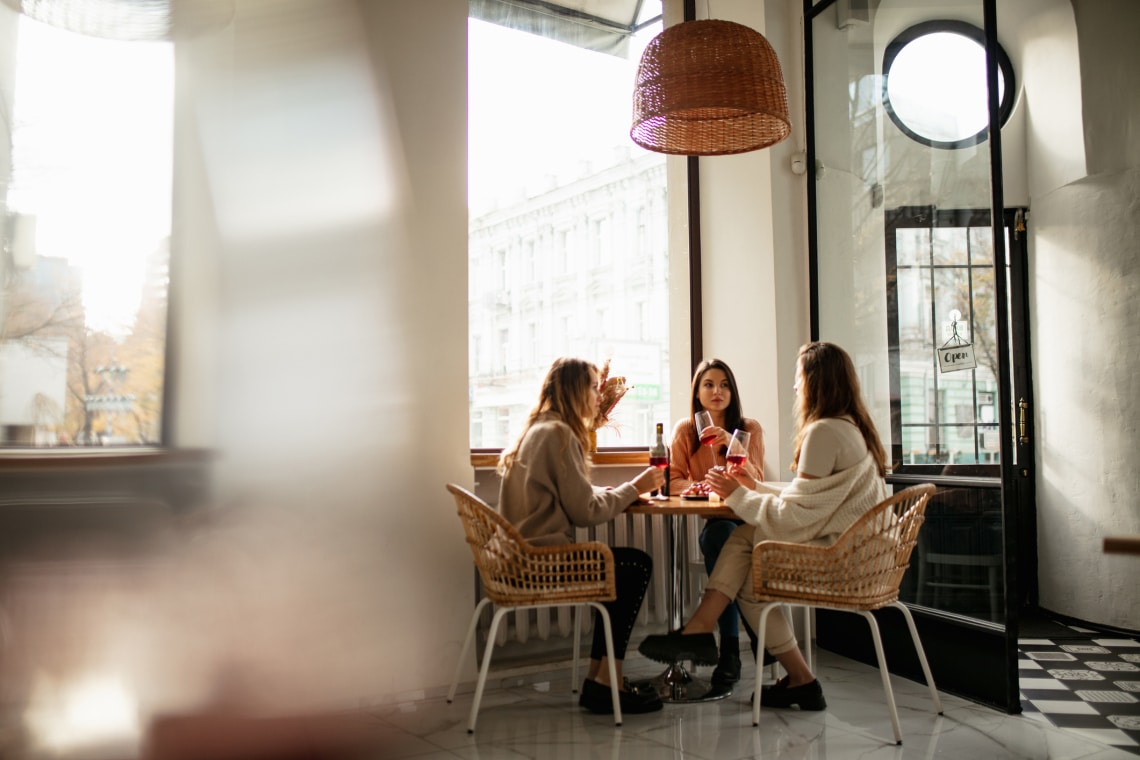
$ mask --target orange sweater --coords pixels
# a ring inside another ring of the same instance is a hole
[[[686,416],[675,425],[672,435],[670,450],[670,494],[678,496],[691,482],[703,480],[708,470],[713,464],[713,456],[707,446],[700,446],[696,452],[691,451],[694,436],[692,420]],[[743,429],[751,434],[748,457],[744,467],[747,472],[758,481],[763,481],[763,462],[764,454],[763,429],[755,419],[744,418],[742,422]],[[716,452],[717,464],[724,464],[722,453]]]

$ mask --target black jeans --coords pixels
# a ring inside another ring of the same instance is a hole
[[[614,547],[616,600],[603,603],[611,620],[615,660],[623,660],[633,629],[652,575],[652,558],[642,550],[630,547]],[[593,639],[590,658],[599,660],[607,655],[604,634],[604,626],[599,616],[595,612]]]

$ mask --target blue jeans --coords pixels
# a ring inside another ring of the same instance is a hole
[[[724,518],[712,518],[707,520],[700,534],[699,541],[707,572],[711,574],[717,559],[727,539],[741,523],[735,520]],[[725,610],[718,620],[718,625],[721,641],[726,637],[738,638],[741,619],[737,605],[734,600]],[[745,624],[745,629],[755,649],[756,638],[752,630]]]

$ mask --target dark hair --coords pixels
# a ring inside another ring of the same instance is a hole
[[[584,451],[589,451],[589,433],[587,425],[594,412],[589,406],[589,388],[599,381],[599,368],[591,362],[576,358],[560,358],[555,360],[546,375],[541,388],[538,402],[529,414],[520,435],[509,449],[503,451],[499,464],[499,474],[505,474],[514,463],[520,444],[539,416],[551,412],[568,426],[577,441],[581,444]]]
[[[718,369],[724,372],[728,381],[731,395],[729,404],[725,411],[725,422],[724,429],[731,431],[742,427],[743,415],[741,402],[735,377],[730,367],[722,360],[714,358],[704,360],[698,364],[694,372],[691,386],[690,421],[692,425],[691,453],[695,453],[701,446],[696,428],[695,417],[696,413],[704,409],[699,400],[699,387],[704,375],[710,370]]]
[[[796,432],[791,470],[797,472],[803,438],[807,427],[814,421],[826,418],[849,417],[861,432],[868,449],[878,464],[880,475],[885,475],[888,468],[887,457],[870,415],[862,399],[859,380],[850,356],[839,346],[825,342],[812,342],[801,347],[797,362],[800,378],[795,410]]]

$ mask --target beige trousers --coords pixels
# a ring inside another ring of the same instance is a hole
[[[754,599],[752,579],[752,552],[754,545],[754,526],[745,524],[736,528],[722,547],[705,589],[713,589],[736,601],[742,616],[754,632],[758,631],[761,604]],[[770,654],[776,655],[793,650],[798,644],[784,611],[781,607],[768,613],[765,634],[765,647]]]

